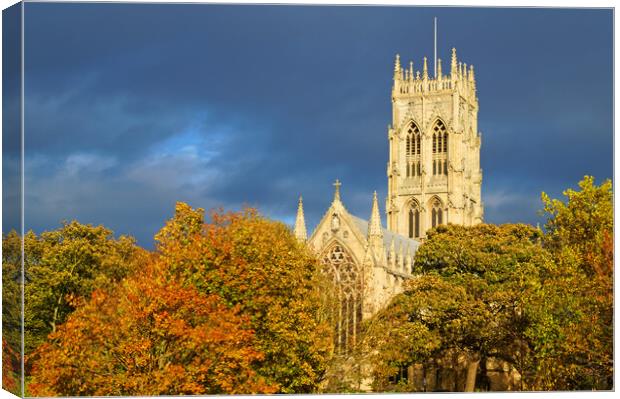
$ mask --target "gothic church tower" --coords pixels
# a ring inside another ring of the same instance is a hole
[[[477,129],[478,102],[473,67],[457,61],[456,50],[452,49],[450,75],[442,75],[441,59],[437,63],[435,76],[430,77],[425,56],[422,71],[414,72],[413,62],[404,70],[397,54],[395,63],[392,96],[392,124],[388,127],[389,149],[389,160],[387,169],[388,185],[388,197],[386,201],[387,223],[388,230],[412,238],[424,238],[427,230],[440,224],[452,223],[468,226],[483,222],[483,205],[481,201],[482,172],[480,168],[480,153],[481,137]]]

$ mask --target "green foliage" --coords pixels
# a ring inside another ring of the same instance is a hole
[[[495,226],[485,224],[472,227],[450,225],[438,227],[428,233],[427,240],[416,253],[415,270],[419,275],[406,284],[404,293],[396,297],[379,316],[374,337],[384,330],[383,336],[373,344],[378,346],[375,389],[413,389],[413,386],[392,386],[388,380],[400,367],[416,363],[434,363],[453,353],[465,354],[474,363],[492,356],[515,364],[521,363],[521,368],[533,367],[532,360],[524,358],[524,353],[514,350],[515,344],[525,342],[532,326],[542,316],[532,310],[527,298],[537,298],[543,276],[553,269],[550,255],[539,245],[541,232],[524,224]]]
[[[210,224],[204,224],[203,210],[195,210],[179,202],[173,219],[169,221],[156,237],[158,241],[157,251],[170,272],[187,284],[197,287],[201,293],[220,295],[229,306],[238,306],[241,313],[248,316],[257,338],[257,347],[265,356],[264,360],[257,363],[256,371],[270,383],[277,383],[280,393],[306,393],[316,391],[324,376],[327,363],[331,353],[331,330],[324,317],[325,302],[319,289],[320,282],[316,259],[305,246],[299,243],[284,224],[270,221],[260,216],[253,210],[246,210],[242,213],[212,213]]]
[[[135,263],[141,256],[145,256],[143,250],[139,249],[132,238],[123,236],[115,240],[111,231],[101,226],[84,225],[74,221],[69,223],[64,223],[60,229],[43,233],[38,237],[30,231],[25,238],[25,272],[26,276],[25,293],[25,350],[27,355],[46,340],[48,334],[55,331],[58,325],[64,322],[69,314],[74,311],[78,300],[87,297],[97,288],[103,288],[121,280],[135,268]]]
[[[21,289],[20,285],[21,275],[21,237],[14,231],[12,231],[2,237],[2,335],[3,339],[2,343],[3,355],[3,387],[13,393],[18,394],[18,382],[17,376],[21,375],[19,357],[21,350]]]
[[[541,361],[538,377],[544,389],[611,389],[613,384],[613,197],[611,181],[607,180],[599,186],[594,185],[594,177],[586,176],[579,184],[581,191],[565,190],[566,202],[550,198],[543,192],[544,211],[548,216],[544,244],[553,254],[557,267],[551,283],[544,286],[544,294],[547,299],[547,307],[552,308],[558,328],[557,338],[540,347],[545,356]]]
[[[547,219],[546,233],[525,225],[440,226],[430,231],[425,242],[416,253],[415,270],[419,276],[407,283],[404,293],[397,296],[370,324],[371,348],[375,348],[375,390],[412,390],[418,388],[410,383],[391,379],[401,367],[416,363],[437,366],[438,361],[453,353],[465,355],[474,364],[490,357],[506,361],[520,373],[522,390],[611,389],[613,373],[613,210],[611,181],[596,187],[593,178],[587,176],[579,183],[580,191],[566,190],[567,203],[542,195]]]
[[[613,199],[612,184],[609,179],[599,186],[594,185],[594,178],[586,175],[583,180],[579,182],[580,192],[569,189],[562,194],[568,199],[566,203],[556,199],[550,199],[546,193],[542,192],[542,198],[544,205],[544,211],[548,217],[545,227],[547,231],[545,241],[546,246],[556,253],[567,251],[573,252],[584,271],[590,275],[606,276],[613,274]]]

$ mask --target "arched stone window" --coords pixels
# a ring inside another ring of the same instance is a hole
[[[448,133],[445,124],[441,120],[437,120],[433,126],[432,130],[433,134],[433,175],[447,175],[448,170],[447,165],[448,139]]]
[[[321,257],[322,270],[326,275],[330,276],[336,287],[338,292],[338,298],[337,309],[334,309],[332,316],[332,322],[336,331],[335,338],[335,348],[338,353],[348,353],[355,344],[357,337],[360,332],[360,325],[362,318],[362,284],[360,268],[351,255],[341,243],[334,243],[328,247]]]
[[[417,203],[413,202],[411,206],[408,213],[408,238],[420,238],[420,209]]]
[[[414,122],[410,122],[407,129],[406,139],[406,165],[407,177],[420,176],[421,139],[421,135],[420,130]]]
[[[433,228],[443,223],[443,209],[441,202],[436,198],[435,198],[432,203],[431,218],[431,225]]]

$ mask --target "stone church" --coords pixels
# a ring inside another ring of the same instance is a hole
[[[452,49],[450,75],[443,75],[441,60],[437,62],[433,76],[429,76],[426,56],[423,61],[422,71],[414,71],[413,61],[404,69],[399,58],[396,54],[392,91],[392,122],[387,131],[389,146],[387,169],[388,196],[385,200],[387,228],[383,228],[376,191],[373,197],[368,221],[348,212],[339,192],[341,183],[336,179],[334,198],[312,235],[308,238],[305,225],[302,199],[300,198],[294,231],[297,238],[304,241],[319,255],[325,273],[332,278],[340,293],[340,309],[336,326],[336,350],[344,354],[355,343],[360,331],[360,322],[371,317],[388,303],[392,297],[402,291],[403,281],[412,278],[413,257],[428,229],[446,223],[473,225],[483,221],[483,204],[481,200],[481,183],[480,154],[481,136],[477,129],[478,102],[473,66],[468,66],[457,59],[456,50]]]

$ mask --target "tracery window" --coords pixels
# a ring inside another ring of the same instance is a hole
[[[448,143],[448,135],[447,130],[444,124],[441,120],[437,120],[432,129],[433,135],[433,158],[432,162],[433,166],[433,175],[447,175],[448,173],[447,161]]]
[[[419,207],[417,203],[413,203],[409,210],[408,217],[408,234],[409,238],[420,238],[420,211]]]
[[[431,215],[431,225],[433,228],[443,223],[443,211],[441,202],[437,199],[436,198],[433,202],[432,206]]]
[[[360,328],[362,317],[362,283],[360,269],[348,251],[340,243],[335,243],[326,250],[321,258],[322,269],[325,274],[331,277],[337,290],[338,300],[337,306],[332,315],[332,322],[335,328],[335,348],[338,353],[345,354],[349,352],[353,347],[360,332]]]
[[[406,177],[420,176],[421,174],[420,162],[421,154],[421,135],[420,130],[414,122],[411,122],[407,128],[406,143]]]

